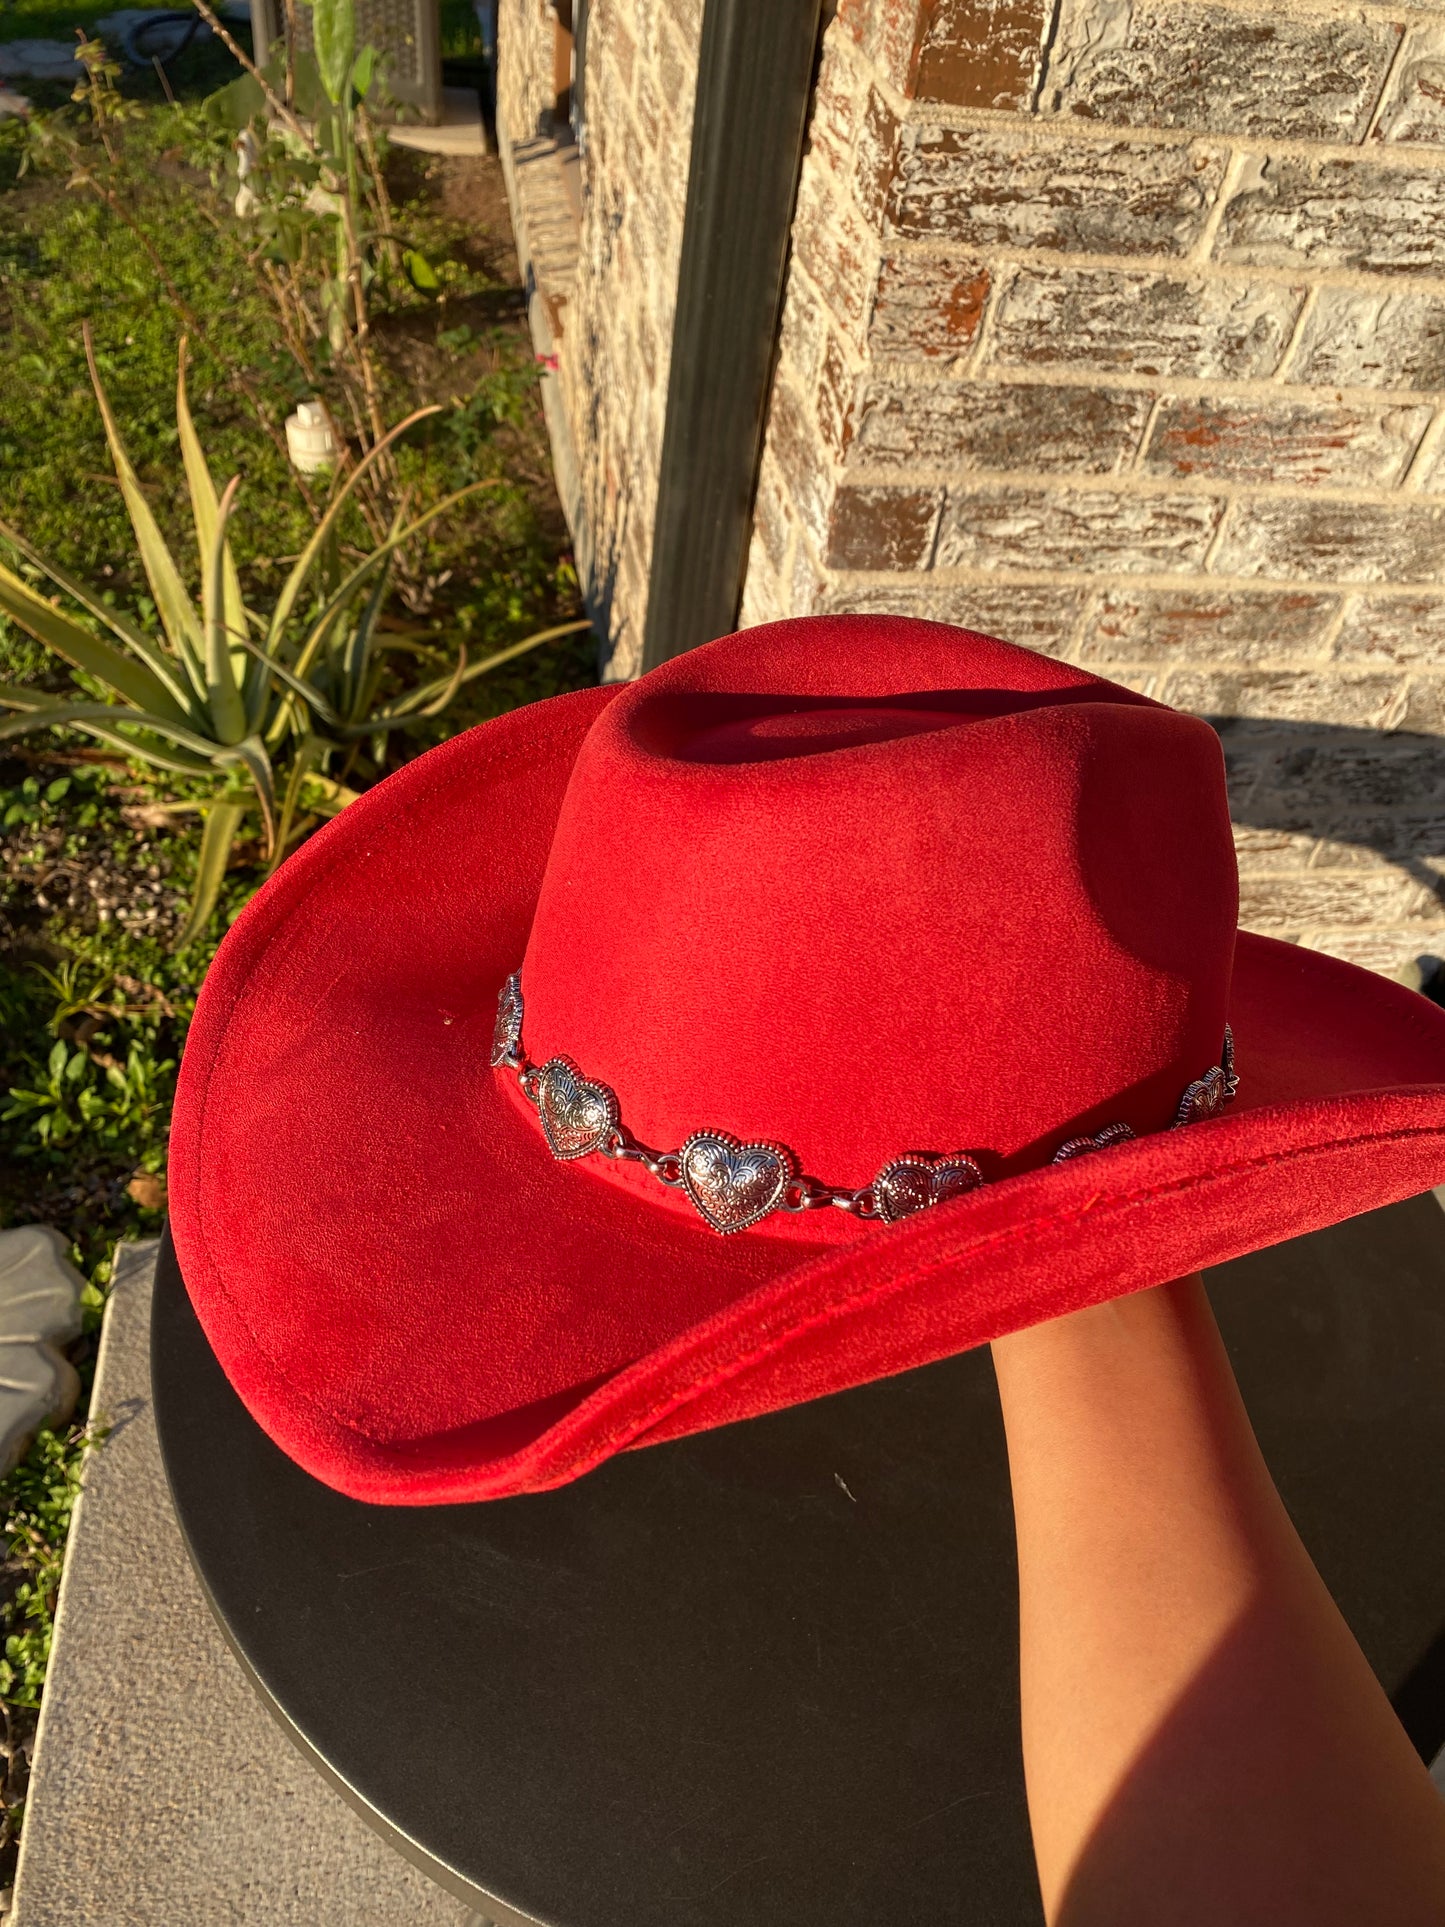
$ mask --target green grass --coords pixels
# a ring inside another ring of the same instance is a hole
[[[117,10],[120,0],[74,0],[73,4],[55,5],[52,0],[0,0],[0,41],[40,38],[70,40],[77,25],[92,33],[95,20]]]
[[[102,759],[92,744],[38,736],[0,746],[0,1224],[45,1221],[60,1228],[87,1280],[84,1333],[71,1352],[85,1390],[73,1424],[41,1434],[24,1464],[0,1485],[0,1723],[0,1887],[9,1884],[71,1510],[91,1437],[85,1422],[95,1348],[116,1241],[159,1232],[169,1110],[188,1022],[214,947],[261,877],[256,845],[240,845],[209,930],[185,951],[175,950],[198,854],[198,817],[160,810],[187,788]],[[26,130],[0,122],[0,513],[58,561],[146,614],[144,585],[85,370],[80,326],[89,320],[105,380],[152,508],[178,551],[186,506],[173,420],[179,320],[159,294],[146,248],[113,212],[51,171],[23,170]],[[389,417],[436,398],[448,411],[407,447],[404,471],[418,505],[481,476],[502,480],[437,532],[413,606],[396,610],[421,649],[490,651],[577,611],[577,588],[550,473],[522,299],[495,243],[440,213],[426,168],[399,155],[394,183],[409,236],[439,268],[440,300],[399,290],[378,316]],[[279,418],[307,391],[285,354],[250,260],[255,234],[231,215],[223,173],[226,146],[186,99],[224,75],[213,48],[176,65],[180,110],[162,104],[154,76],[126,82],[148,108],[125,132],[123,178],[137,217],[202,326],[192,343],[191,404],[218,477],[243,476],[240,563],[248,593],[263,603],[311,525],[289,470],[224,377],[228,368],[247,368]],[[537,652],[469,685],[457,709],[397,743],[402,760],[464,725],[595,679],[590,637]],[[66,676],[38,645],[0,623],[0,680],[65,685]],[[0,0],[0,38],[57,33],[58,10]]]

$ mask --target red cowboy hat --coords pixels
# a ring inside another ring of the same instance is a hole
[[[565,696],[495,720],[416,760],[321,832],[260,892],[221,947],[196,1009],[176,1103],[169,1192],[178,1259],[210,1343],[258,1423],[300,1464],[344,1493],[393,1504],[477,1499],[558,1485],[612,1454],[887,1375],[1417,1193],[1445,1177],[1445,1013],[1412,991],[1323,955],[1236,931],[1236,880],[1219,743],[1207,726],[1063,663],[942,624],[843,616],[763,626],[683,656],[630,685]]]

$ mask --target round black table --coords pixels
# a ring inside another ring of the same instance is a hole
[[[293,1738],[387,1838],[491,1921],[597,1927],[926,1927],[961,1918],[1000,1927],[1039,1922],[1017,1738],[1016,1592],[1005,1456],[989,1359],[978,1352],[803,1407],[619,1458],[558,1492],[471,1506],[376,1509],[339,1496],[294,1467],[251,1421],[217,1368],[165,1244],[152,1315],[155,1412],[176,1509],[198,1572],[232,1648]],[[1213,1298],[1267,1457],[1306,1542],[1423,1755],[1445,1744],[1445,1217],[1427,1196],[1225,1267],[1210,1277]]]

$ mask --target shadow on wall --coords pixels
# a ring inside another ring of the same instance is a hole
[[[1207,715],[1224,746],[1247,922],[1251,906],[1269,910],[1272,892],[1283,920],[1319,926],[1398,928],[1418,924],[1420,952],[1445,949],[1445,737],[1342,726],[1313,720]]]
[[[1368,851],[1401,869],[1445,905],[1445,737],[1347,727],[1303,720],[1208,716],[1225,749],[1232,815],[1239,827],[1321,845],[1310,868],[1351,862],[1350,851]]]

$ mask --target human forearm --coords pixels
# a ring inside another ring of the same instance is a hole
[[[994,1347],[1009,1447],[1019,1539],[1024,1749],[1041,1882],[1050,1919],[1074,1927],[1177,1923],[1401,1927],[1445,1920],[1445,1806],[1441,1805],[1291,1526],[1260,1457],[1199,1281],[1193,1278],[1014,1335]]]

